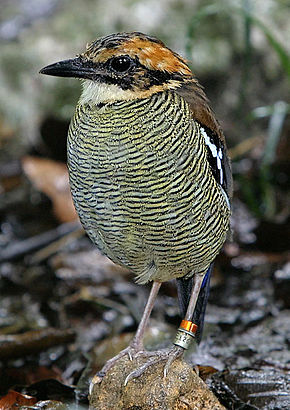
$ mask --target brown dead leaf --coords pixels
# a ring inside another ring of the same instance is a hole
[[[0,370],[0,380],[7,380],[12,381],[10,385],[30,385],[44,380],[53,379],[57,380],[62,383],[66,382],[65,381],[62,376],[62,370],[55,365],[48,367],[40,365],[29,363],[29,365],[27,362],[20,367],[6,367],[5,370]]]
[[[213,374],[217,372],[218,372],[218,370],[211,366],[197,366],[198,368],[198,374],[200,378],[204,381]]]
[[[29,405],[27,406],[34,405],[37,401],[37,399],[33,397],[25,395],[22,394],[12,390],[10,390],[5,396],[1,398],[0,403],[0,409],[3,410],[19,409],[20,406]]]
[[[51,200],[53,204],[53,209],[56,216],[60,222],[70,222],[76,220],[77,216],[72,200],[69,185],[69,180],[67,168],[65,164],[48,159],[41,158],[30,156],[26,156],[22,158],[22,166],[24,172],[34,186],[40,191],[46,194]]]

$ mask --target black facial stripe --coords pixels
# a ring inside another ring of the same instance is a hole
[[[128,71],[122,72],[117,72],[111,69],[112,61],[117,57],[113,57],[102,63],[96,63],[90,62],[90,66],[95,68],[99,73],[96,77],[96,81],[104,82],[108,84],[112,84],[117,85],[124,90],[133,89],[137,87],[140,90],[148,90],[153,86],[166,84],[171,80],[183,81],[182,75],[175,73],[170,73],[166,71],[154,70],[150,70],[140,63],[138,57],[132,58],[125,54],[119,57],[126,57],[131,58],[132,66]]]
[[[117,85],[124,90],[133,89],[137,87],[140,90],[148,90],[153,86],[166,84],[171,80],[178,80],[182,81],[182,78],[178,76],[173,76],[169,73],[152,70],[152,73],[148,73],[148,69],[145,74],[145,79],[142,73],[139,77],[137,69],[136,71],[128,72],[124,75],[111,75],[111,73],[100,75],[97,76],[98,81],[107,83],[108,84],[113,84]]]
[[[150,86],[156,85],[160,85],[168,83],[171,80],[183,81],[183,76],[177,73],[170,73],[166,71],[156,70],[149,70],[144,67],[150,80]]]
[[[113,76],[109,74],[103,73],[105,74],[99,74],[96,78],[97,81],[103,83],[116,85],[125,90],[133,89],[134,87],[134,76],[133,74],[129,75],[127,72],[127,75],[123,77]]]

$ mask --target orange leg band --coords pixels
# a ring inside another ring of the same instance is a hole
[[[183,319],[185,320],[182,320],[174,341],[174,344],[183,348],[184,349],[188,349],[189,346],[192,340],[195,336],[198,326],[194,323],[190,321]]]

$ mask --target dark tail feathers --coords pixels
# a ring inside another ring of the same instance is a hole
[[[202,335],[204,323],[204,319],[210,288],[210,281],[211,273],[213,266],[213,262],[208,269],[204,277],[200,291],[195,309],[192,320],[194,323],[198,325],[198,329],[196,335],[197,344],[201,342]],[[176,279],[178,296],[179,305],[182,317],[184,318],[190,298],[194,280],[193,276],[192,278],[187,279],[181,278]]]

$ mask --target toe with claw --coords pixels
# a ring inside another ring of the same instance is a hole
[[[136,342],[133,338],[133,340],[128,347],[119,352],[117,355],[112,358],[108,360],[101,370],[98,372],[98,376],[102,378],[105,376],[105,375],[123,356],[128,355],[129,359],[132,361],[139,353],[143,353],[144,349],[143,345],[140,343],[136,343]]]
[[[135,378],[139,377],[150,367],[162,361],[166,361],[164,369],[164,377],[166,377],[173,361],[182,356],[184,349],[178,346],[174,346],[168,349],[167,349],[150,352],[150,351],[141,351],[137,353],[137,357],[141,356],[145,356],[148,360],[142,365],[130,373],[128,375],[125,380],[124,385],[126,386],[129,381]]]

